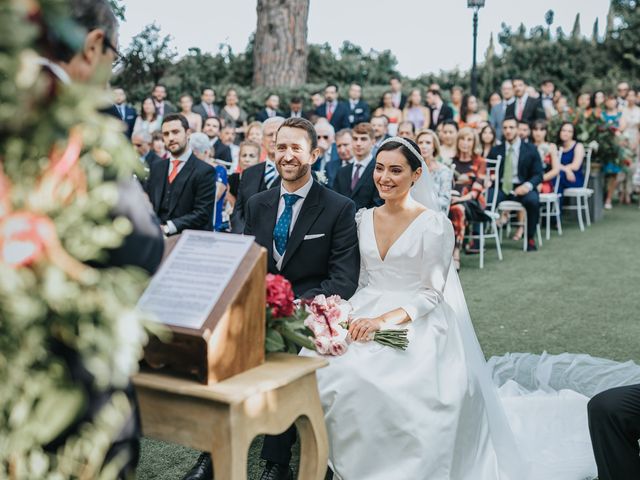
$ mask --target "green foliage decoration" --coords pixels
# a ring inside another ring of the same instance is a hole
[[[124,386],[136,368],[146,336],[143,326],[146,319],[134,307],[148,279],[146,273],[134,268],[107,268],[108,250],[118,247],[132,227],[126,218],[113,219],[110,214],[118,199],[117,181],[129,180],[138,163],[116,120],[97,113],[97,108],[110,101],[105,91],[86,85],[58,83],[38,63],[38,40],[43,30],[64,30],[69,18],[66,0],[15,0],[3,6],[0,21],[0,160],[5,182],[0,182],[0,400],[0,478],[22,479],[115,478],[118,464],[103,466],[106,450],[123,425],[129,409],[125,398],[116,394],[92,423],[83,424],[56,452],[43,448],[79,418],[86,408],[85,390],[71,379],[65,360],[53,350],[54,345],[77,353],[82,365],[94,377],[97,390]],[[20,215],[53,225],[53,234],[38,234],[29,242],[47,238],[47,245],[59,244],[55,252],[47,247],[31,261],[12,266],[6,251],[12,238],[7,226]],[[44,187],[56,151],[69,151],[73,145],[79,146],[77,165],[64,175],[58,189],[49,192]],[[64,257],[75,266],[64,265]]]

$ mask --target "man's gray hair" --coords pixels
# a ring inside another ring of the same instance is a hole
[[[198,153],[203,154],[211,151],[211,146],[210,141],[207,135],[201,132],[197,132],[190,135],[189,143],[190,147],[193,151]]]
[[[330,131],[330,135],[335,138],[335,129],[333,125],[325,118],[324,117],[320,117],[316,122],[315,127],[322,127],[326,128]]]
[[[133,132],[132,137],[138,137],[144,142],[150,144],[153,140],[151,133],[146,130],[138,130]]]
[[[263,122],[263,128],[269,125],[273,124],[278,126],[285,122],[285,118],[279,116],[275,116],[267,119]]]
[[[511,79],[507,79],[502,82],[501,87],[509,86],[513,87],[513,83]]]

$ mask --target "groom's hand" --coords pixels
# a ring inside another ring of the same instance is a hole
[[[376,331],[380,330],[383,320],[379,317],[375,318],[360,318],[352,321],[349,327],[349,334],[354,341],[366,342],[372,340]]]

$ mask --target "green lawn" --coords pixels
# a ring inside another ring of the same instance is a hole
[[[586,353],[621,361],[633,360],[640,364],[640,238],[640,210],[637,206],[625,207],[618,206],[607,213],[605,219],[580,232],[573,218],[565,218],[564,236],[559,237],[554,233],[538,252],[523,253],[520,244],[507,239],[503,243],[504,260],[499,263],[494,249],[488,248],[484,270],[478,270],[478,256],[463,256],[461,278],[477,333],[487,357],[512,352]],[[197,458],[198,453],[178,446],[145,439],[142,445],[142,455],[138,472],[138,479],[180,479]],[[250,452],[249,479],[259,479],[259,438]]]

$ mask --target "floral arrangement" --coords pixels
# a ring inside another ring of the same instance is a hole
[[[118,198],[117,180],[130,179],[138,160],[122,133],[118,121],[97,113],[98,107],[108,103],[108,94],[100,87],[61,84],[38,64],[38,42],[52,35],[73,44],[81,39],[71,23],[66,0],[14,0],[4,5],[0,23],[3,34],[0,39],[0,78],[4,79],[0,91],[0,333],[0,458],[0,478],[18,479],[53,478],[115,478],[118,460],[104,466],[105,453],[127,419],[130,408],[124,395],[114,395],[92,423],[85,423],[55,451],[45,447],[74,424],[85,408],[85,389],[72,379],[64,357],[52,345],[73,352],[94,381],[96,390],[124,386],[136,368],[145,338],[142,315],[134,308],[148,276],[137,269],[105,268],[109,250],[117,248],[132,229],[127,219],[110,217]]]
[[[350,304],[336,295],[328,297],[320,295],[309,301],[295,300],[291,284],[283,276],[268,274],[266,279],[267,297],[267,323],[266,352],[285,351],[296,354],[298,347],[304,347],[323,355],[339,356],[346,352],[351,341],[348,330],[351,319],[350,315],[352,308]],[[382,345],[404,350],[408,347],[407,329],[386,329],[375,332],[371,340]]]

